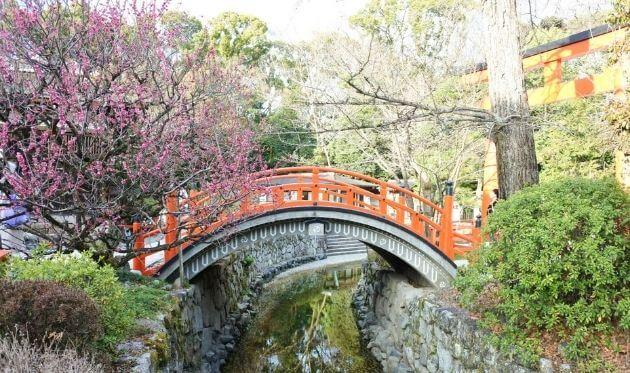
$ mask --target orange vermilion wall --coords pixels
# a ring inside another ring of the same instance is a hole
[[[147,275],[155,274],[164,263],[177,255],[179,250],[183,250],[201,237],[229,224],[264,213],[286,209],[310,207],[332,207],[361,212],[386,219],[416,233],[452,259],[458,254],[462,254],[477,247],[480,241],[478,230],[465,224],[453,224],[452,219],[453,196],[445,195],[442,207],[419,195],[393,184],[354,172],[325,167],[291,167],[271,170],[258,174],[257,184],[262,188],[247,195],[238,205],[236,210],[229,215],[223,215],[215,221],[204,226],[194,223],[204,220],[202,216],[187,215],[179,212],[194,203],[198,208],[210,199],[208,195],[200,194],[178,201],[177,197],[171,195],[167,200],[166,224],[162,230],[158,224],[141,227],[139,223],[134,223],[132,231],[136,234],[135,249],[142,252],[133,261],[133,268]],[[165,250],[163,259],[150,266],[146,261],[150,254],[146,246],[146,240],[163,234],[163,243],[171,245],[179,241],[184,243]],[[335,176],[342,176],[345,181],[335,180]],[[368,185],[369,190],[356,184]]]

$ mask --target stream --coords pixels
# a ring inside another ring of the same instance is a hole
[[[356,263],[305,272],[275,280],[268,284],[261,295],[257,308],[258,314],[248,327],[222,371],[229,373],[272,372],[345,372],[360,373],[381,372],[380,365],[363,346],[351,304],[352,293],[361,275],[360,265]]]

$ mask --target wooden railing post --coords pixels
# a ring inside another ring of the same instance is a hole
[[[452,214],[453,210],[453,182],[447,180],[445,194],[443,198],[443,203],[441,219],[441,226],[439,240],[439,244],[440,248],[449,258],[453,259],[454,255],[453,234]]]
[[[284,191],[282,187],[283,186],[277,186],[271,191],[272,204],[276,209],[282,207],[284,203]],[[300,197],[301,196],[298,196],[298,201]],[[299,193],[301,194],[301,190]]]
[[[379,202],[380,213],[386,216],[387,214],[387,205],[385,201],[386,201],[387,197],[387,186],[385,183],[381,183],[380,186],[380,196],[381,198]]]
[[[351,207],[352,207],[355,205],[356,199],[356,194],[353,187],[349,187],[348,186],[346,194],[347,193],[346,203]]]
[[[313,186],[312,191],[312,201],[316,204],[319,199],[319,194],[320,190],[319,185],[319,169],[316,167],[314,167],[312,173],[312,182]]]
[[[167,262],[171,259],[177,255],[177,247],[169,247],[177,241],[178,237],[178,222],[177,215],[179,212],[179,199],[177,193],[170,193],[166,198],[166,206],[167,210],[166,221],[166,229],[165,227],[166,235],[165,240],[169,248],[165,252],[164,257],[164,261]]]
[[[480,245],[482,240],[481,235],[482,217],[483,216],[479,215],[475,218],[474,226],[472,230],[472,236],[475,242],[473,244],[474,248],[478,248]]]
[[[246,216],[249,211],[250,207],[250,201],[251,197],[249,193],[246,193],[244,197],[241,199],[240,204],[240,210],[242,217]]]
[[[138,251],[144,248],[144,239],[141,232],[142,228],[140,221],[136,219],[132,224],[132,232],[135,237],[134,244],[134,251]],[[146,270],[145,261],[145,254],[137,254],[137,256],[133,258],[132,265],[132,269],[139,271],[144,274]]]

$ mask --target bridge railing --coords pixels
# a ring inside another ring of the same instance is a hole
[[[158,224],[143,226],[139,223],[134,223],[133,230],[136,235],[135,249],[146,251],[150,243],[170,246],[165,250],[155,253],[148,252],[138,255],[133,262],[133,268],[151,276],[165,263],[173,259],[176,255],[201,237],[228,226],[233,222],[277,210],[314,207],[331,207],[360,212],[387,220],[405,228],[421,237],[452,259],[457,255],[476,248],[479,243],[478,231],[463,229],[452,222],[453,195],[452,184],[448,184],[442,206],[397,185],[354,172],[325,167],[291,167],[260,172],[257,179],[260,189],[247,194],[229,213],[221,213],[209,224],[204,206],[211,206],[212,196],[202,193],[194,193],[188,198],[180,200],[176,195],[167,199],[163,228]]]

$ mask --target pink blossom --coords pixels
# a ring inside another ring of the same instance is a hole
[[[149,214],[147,200],[161,201],[174,190],[195,188],[216,196],[203,208],[207,213],[203,218],[209,222],[237,202],[255,186],[253,173],[261,168],[261,162],[250,126],[240,115],[246,93],[237,72],[222,67],[213,53],[191,52],[183,57],[173,52],[179,36],[160,27],[159,20],[166,8],[151,2],[139,3],[115,0],[92,2],[85,0],[23,0],[19,2],[0,0],[0,86],[0,144],[5,160],[15,161],[18,170],[3,169],[6,181],[0,187],[5,194],[14,193],[39,222],[57,223],[55,216],[72,214],[79,223],[72,227],[56,229],[50,241],[82,249],[99,240],[112,244],[112,230],[129,223],[132,216]],[[65,7],[71,7],[75,15],[68,18]]]

